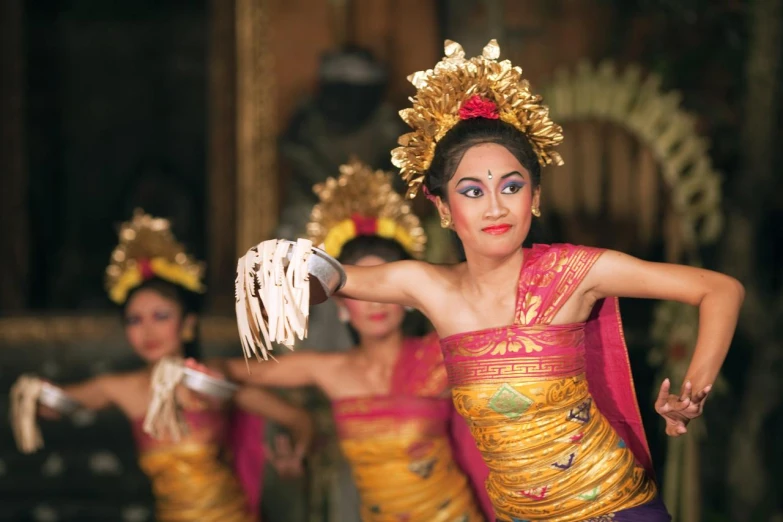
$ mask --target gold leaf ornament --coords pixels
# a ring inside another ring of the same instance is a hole
[[[431,69],[414,73],[407,78],[418,90],[412,99],[412,107],[400,110],[400,117],[414,130],[398,138],[399,146],[392,151],[392,162],[399,170],[408,187],[407,198],[415,197],[431,164],[437,143],[460,121],[460,109],[467,100],[477,95],[497,105],[499,119],[515,127],[527,137],[542,166],[563,164],[561,157],[553,148],[563,141],[562,129],[550,119],[548,107],[542,104],[542,97],[531,93],[528,81],[522,77],[522,69],[512,65],[509,60],[498,61],[501,50],[494,39],[484,47],[482,56],[466,59],[462,45],[446,39],[444,58]]]

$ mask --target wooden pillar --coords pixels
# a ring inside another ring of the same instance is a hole
[[[234,233],[237,221],[236,203],[236,95],[235,4],[233,0],[211,0],[208,54],[208,134],[209,138],[208,159],[208,203],[209,209],[208,230],[209,248],[208,253],[209,294],[210,309],[215,310],[231,310],[234,301],[233,290],[236,262],[236,237]]]
[[[276,141],[276,107],[277,99],[272,47],[272,0],[236,0],[235,22],[236,40],[236,165],[237,169],[236,198],[236,254],[243,255],[247,249],[262,240],[270,238],[276,228],[278,215],[278,187]]]
[[[28,179],[26,166],[25,123],[24,51],[23,0],[7,0],[0,3],[0,115],[0,173],[0,243],[2,247],[0,258],[0,313],[23,311],[27,304],[29,265]]]
[[[233,302],[233,283],[237,258],[253,245],[272,236],[277,225],[278,203],[276,84],[272,47],[272,0],[212,0],[210,18],[209,71],[209,133],[210,137],[209,160],[209,266],[210,300],[212,310],[229,310]]]

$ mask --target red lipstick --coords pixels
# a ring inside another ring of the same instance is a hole
[[[386,319],[387,315],[386,313],[378,312],[380,313],[375,313],[368,316],[371,321],[382,321]]]
[[[494,235],[501,235],[507,232],[511,227],[511,225],[505,224],[500,224],[498,225],[494,225],[483,228],[482,231],[489,234]]]

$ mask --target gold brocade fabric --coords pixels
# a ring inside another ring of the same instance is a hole
[[[397,397],[340,401],[335,404],[335,413],[341,448],[352,468],[355,481],[361,497],[361,514],[363,522],[481,522],[485,520],[480,511],[466,476],[454,461],[447,429],[448,399],[413,397]],[[353,415],[358,410],[362,410],[369,415]]]
[[[505,522],[530,521],[571,522],[590,520],[614,520],[619,513],[654,500],[657,495],[656,485],[609,421],[601,412],[588,388],[584,323],[552,325],[552,320],[601,253],[595,249],[558,245],[527,250],[519,284],[515,323],[511,325],[455,335],[441,340],[456,409],[468,422],[473,436],[490,470],[486,486],[498,519]],[[599,396],[611,395],[611,390],[592,390]],[[608,387],[625,385],[615,376]]]
[[[454,387],[454,402],[460,414],[471,419],[471,431],[490,469],[487,489],[500,520],[541,520],[565,522],[585,520],[640,505],[654,499],[657,494],[656,487],[603,415],[598,410],[588,391],[584,374],[562,379]]]
[[[140,467],[151,480],[153,492],[156,498],[156,519],[161,522],[252,522],[253,518],[249,513],[243,492],[231,469],[220,458],[218,446],[210,445],[188,444],[169,448],[160,448],[143,452],[140,456]]]

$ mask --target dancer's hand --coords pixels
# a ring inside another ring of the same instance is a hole
[[[217,398],[192,390],[181,384],[177,388],[176,393],[178,402],[184,410],[193,411],[201,411],[211,409],[217,409],[223,401]],[[215,378],[222,379],[225,378],[221,373],[208,367],[192,358],[185,360],[185,366]]]
[[[288,479],[293,479],[301,477],[304,473],[304,469],[303,462],[305,453],[297,449],[298,445],[292,445],[290,436],[283,434],[276,434],[274,441],[274,450],[265,444],[265,450],[268,456],[268,460],[281,478]]]
[[[671,384],[668,378],[662,383],[658,397],[655,404],[655,410],[666,420],[666,434],[674,438],[687,433],[687,425],[691,420],[700,416],[703,411],[704,404],[712,386],[709,385],[692,397],[692,386],[689,380],[685,383],[679,396],[671,394]]]
[[[52,420],[59,420],[63,417],[58,411],[50,407],[39,404],[38,406],[37,415],[43,419]]]
[[[61,420],[62,416],[60,412],[53,408],[44,405],[39,402],[37,404],[37,416],[44,419],[49,420],[56,421]],[[50,381],[44,380],[43,382],[53,385]]]

